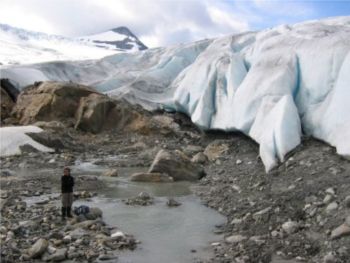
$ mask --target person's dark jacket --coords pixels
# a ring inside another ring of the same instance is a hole
[[[73,192],[74,182],[74,178],[70,175],[66,175],[65,177],[65,175],[61,177],[61,187],[62,193],[71,193]]]

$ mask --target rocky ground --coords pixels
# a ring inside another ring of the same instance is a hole
[[[127,123],[127,129],[121,129],[121,122],[116,126],[97,123],[101,108],[95,105],[111,105],[108,99],[100,96],[96,101],[91,102],[96,96],[89,91],[89,98],[74,105],[70,117],[74,123],[74,112],[83,111],[78,120],[82,125],[63,124],[54,120],[37,122],[37,117],[53,117],[48,113],[42,113],[32,120],[45,129],[43,133],[32,135],[35,140],[56,149],[55,153],[40,153],[29,147],[23,147],[24,155],[1,158],[1,255],[4,262],[76,259],[83,262],[112,256],[111,251],[123,248],[134,249],[136,241],[130,236],[122,234],[111,236],[115,232],[100,219],[82,221],[89,226],[82,226],[77,218],[65,224],[60,221],[58,208],[54,205],[57,199],[48,200],[30,207],[24,201],[26,197],[59,192],[59,180],[64,166],[86,161],[107,166],[111,169],[103,176],[116,176],[120,167],[137,167],[150,168],[149,173],[137,174],[137,178],[164,181],[183,179],[184,174],[190,181],[197,180],[195,191],[202,199],[205,205],[215,209],[227,217],[227,224],[218,227],[216,233],[223,233],[225,237],[222,241],[212,244],[213,256],[206,262],[273,262],[278,263],[309,262],[350,263],[350,161],[338,156],[332,147],[311,138],[303,138],[301,145],[286,157],[286,161],[267,174],[259,157],[258,145],[250,139],[240,134],[206,133],[199,132],[184,115],[158,112],[144,115],[139,109],[132,108],[132,114],[122,123]],[[106,187],[105,181],[95,176],[78,175],[76,191],[86,190],[93,192],[97,189]],[[132,205],[148,205],[152,203],[152,198],[142,194],[138,197],[124,201]],[[34,111],[22,113],[26,107],[17,105],[19,120],[31,120]],[[101,129],[98,134],[90,133],[92,127]],[[84,198],[91,195],[84,193],[77,197]],[[108,114],[120,114],[113,111]],[[123,110],[130,106],[124,105]],[[204,169],[206,176],[202,177]]]
[[[222,242],[213,244],[215,256],[210,262],[350,262],[350,224],[350,162],[337,155],[332,147],[310,138],[304,138],[302,144],[294,151],[288,155],[285,162],[268,174],[264,173],[264,168],[258,157],[258,148],[256,144],[246,137],[239,135],[210,134],[207,139],[208,143],[221,137],[220,144],[229,146],[227,152],[208,165],[206,170],[208,175],[202,179],[198,188],[198,193],[207,205],[217,210],[228,218],[228,223],[221,228],[226,237]]]

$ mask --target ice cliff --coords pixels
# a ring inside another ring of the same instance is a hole
[[[122,96],[149,109],[161,108],[171,111],[180,111],[190,116],[193,122],[204,130],[215,129],[229,131],[240,131],[248,135],[260,145],[260,155],[267,171],[271,170],[287,153],[298,145],[302,134],[310,135],[334,146],[341,155],[350,157],[350,17],[338,17],[317,21],[310,21],[292,25],[283,25],[258,32],[251,32],[209,40],[163,48],[152,49],[130,54],[118,54],[97,60],[74,62],[56,62],[20,67],[3,68],[1,72],[2,77],[9,77],[23,86],[37,80],[68,80],[94,86],[112,96]]]

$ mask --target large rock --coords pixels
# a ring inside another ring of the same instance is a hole
[[[210,161],[214,161],[221,156],[226,153],[229,149],[229,145],[220,140],[215,140],[207,146],[204,152],[204,153]]]
[[[174,181],[172,177],[171,178],[168,174],[160,173],[134,173],[136,174],[131,175],[130,179],[131,181],[144,182],[172,182]]]
[[[116,120],[108,116],[112,109],[116,106],[115,102],[106,96],[103,96],[99,94],[90,94],[89,96],[81,99],[79,107],[77,111],[75,128],[80,128],[81,130],[88,131],[93,133],[97,133],[102,129],[105,124],[106,126],[106,120],[113,119],[110,121],[116,121]]]
[[[123,129],[132,131],[136,131],[144,129],[149,125],[149,118],[139,113],[135,106],[133,106],[126,102],[121,100],[117,101],[96,91],[89,87],[72,83],[62,82],[40,82],[25,88],[18,97],[17,102],[12,111],[12,115],[23,125],[34,123],[52,123],[53,121],[77,128],[84,131],[95,133],[105,130],[116,129],[120,130]]]
[[[192,163],[190,159],[186,157],[183,153],[179,151],[169,152],[164,150],[160,150],[154,160],[149,170],[149,173],[165,173],[172,177],[176,181],[182,180],[193,181],[197,180],[203,177],[205,174],[202,167]]]
[[[28,250],[28,254],[30,258],[36,258],[41,256],[46,250],[48,246],[48,241],[45,239],[42,238],[38,239],[32,247]]]
[[[64,148],[64,145],[59,135],[57,135],[57,134],[45,131],[38,133],[27,133],[27,135],[31,137],[31,138],[39,143],[48,147],[56,149],[60,149]]]
[[[118,170],[116,169],[110,169],[101,174],[104,176],[111,177],[118,177]]]
[[[103,213],[101,209],[97,207],[92,207],[89,209],[89,213],[85,215],[86,219],[91,220],[95,220],[102,217]]]
[[[66,120],[70,118],[74,120],[75,115],[80,103],[80,99],[89,95],[97,92],[90,88],[89,87],[72,83],[60,82],[42,82],[26,87],[18,96],[16,105],[13,110],[13,114],[19,119],[20,124],[27,124],[39,121]]]

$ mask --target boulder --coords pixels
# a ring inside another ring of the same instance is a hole
[[[172,207],[176,207],[181,205],[181,203],[177,201],[173,198],[169,198],[167,202],[167,206]]]
[[[41,83],[36,83],[25,88],[20,94],[17,99],[17,102],[13,110],[13,114],[19,119],[20,124],[27,124],[39,121],[45,121],[60,120],[64,121],[69,118],[74,119],[76,111],[79,105],[81,98],[97,92],[90,88],[89,87],[72,83],[60,82],[43,82]]]
[[[118,176],[118,172],[117,169],[110,169],[106,171],[101,175],[111,177],[116,177]]]
[[[187,146],[183,148],[183,152],[188,155],[191,156],[203,151],[203,148],[201,146],[191,145],[187,145]]]
[[[55,253],[50,256],[45,260],[49,261],[58,262],[62,261],[66,259],[67,252],[67,248],[60,248],[58,249],[57,249]]]
[[[195,155],[193,157],[191,160],[193,163],[205,164],[208,160],[207,156],[204,153],[200,152]]]
[[[91,220],[96,220],[97,218],[101,218],[103,214],[102,210],[100,208],[96,207],[91,207],[88,214],[85,215],[86,219]]]
[[[149,173],[165,173],[172,177],[176,181],[184,180],[191,181],[195,181],[203,177],[205,174],[202,167],[192,163],[190,159],[186,157],[186,155],[179,151],[175,151],[171,152],[170,151],[160,150],[156,156],[149,170]]]
[[[77,121],[76,122],[75,127],[87,132],[97,133],[102,130],[103,126],[106,125],[106,120],[109,120],[108,116],[110,112],[116,105],[114,101],[106,96],[99,94],[90,94],[90,95],[81,99],[80,104],[77,111],[76,116]],[[115,120],[110,121],[116,121]]]
[[[59,149],[63,149],[64,147],[64,146],[61,140],[60,136],[54,133],[43,131],[44,132],[36,133],[27,133],[27,135],[31,137],[34,141],[36,141],[41,144],[50,148]]]
[[[207,146],[204,152],[204,153],[210,161],[214,161],[217,159],[229,150],[229,145],[220,140],[215,140]]]
[[[130,178],[131,181],[144,182],[172,182],[174,181],[172,177],[171,178],[168,174],[160,173],[134,173],[136,174],[132,174]]]
[[[156,115],[151,118],[151,121],[156,127],[161,134],[168,134],[172,132],[176,133],[176,132],[180,131],[180,127],[179,124],[174,121],[174,119],[168,116],[164,115]]]
[[[41,256],[46,250],[48,246],[48,241],[46,240],[47,239],[41,238],[37,240],[32,247],[28,250],[28,254],[30,258],[36,258]]]

